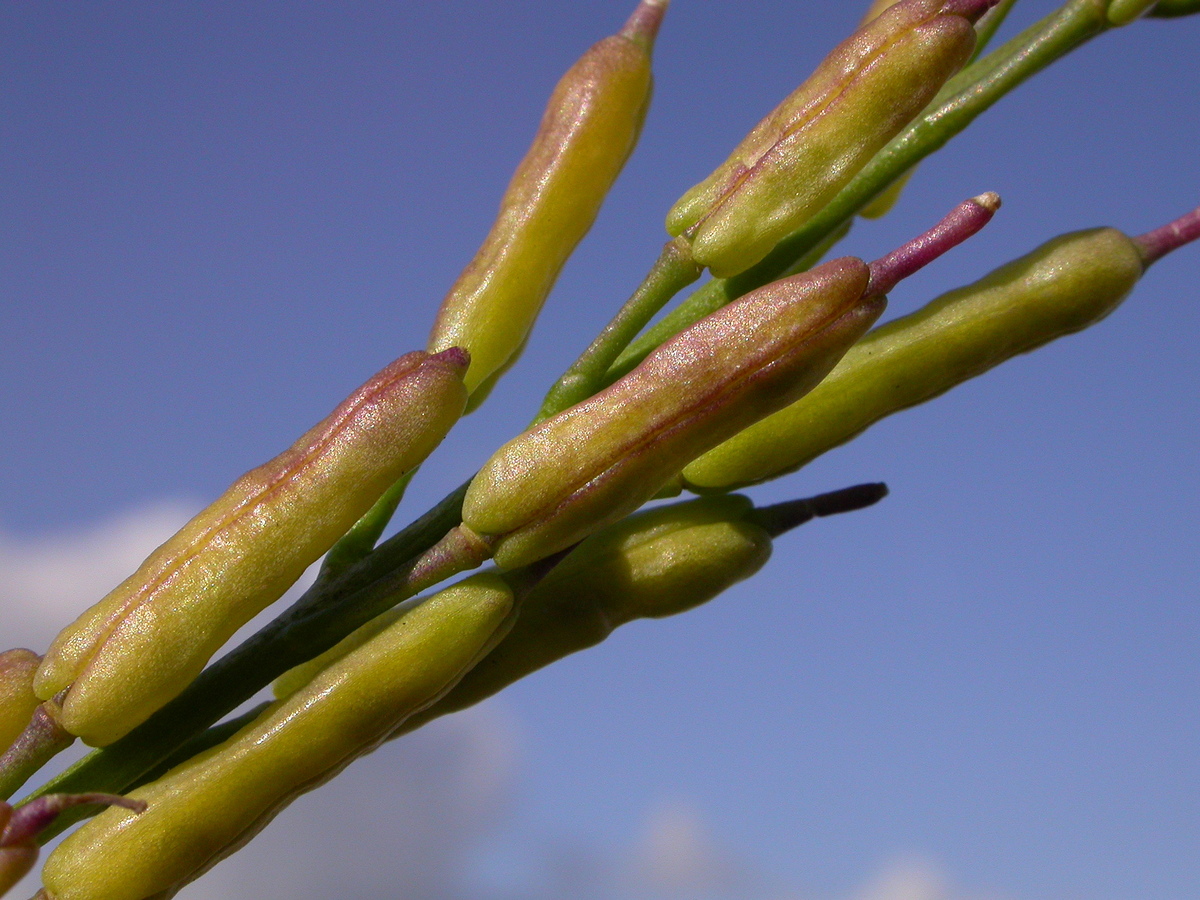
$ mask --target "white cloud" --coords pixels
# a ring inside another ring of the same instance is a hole
[[[0,533],[0,607],[3,624],[0,647],[25,646],[42,653],[59,630],[132,573],[145,557],[183,525],[198,510],[198,504],[181,501],[164,501],[119,515],[81,530],[37,539],[22,539]]]

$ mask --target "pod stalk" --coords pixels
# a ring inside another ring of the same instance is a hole
[[[793,500],[751,510],[746,517],[750,522],[761,526],[773,539],[815,518],[855,511],[872,506],[888,495],[888,489],[885,483],[865,483],[806,498]]]
[[[898,283],[978,232],[991,220],[1001,203],[999,195],[988,192],[961,203],[933,228],[880,259],[870,263],[870,279],[865,296],[881,296],[887,294]]]
[[[76,738],[62,727],[55,713],[55,705],[50,701],[40,705],[36,710],[29,724],[9,749],[0,758],[0,800],[7,800],[33,775],[53,757],[70,746]]]
[[[1199,207],[1169,223],[1132,239],[1137,248],[1144,264],[1147,268],[1167,254],[1195,240],[1200,237],[1200,207]]]

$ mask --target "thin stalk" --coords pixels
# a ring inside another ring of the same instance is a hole
[[[56,755],[70,746],[76,738],[59,725],[53,704],[43,703],[35,711],[29,724],[8,750],[0,758],[0,800],[8,800],[31,777]]]
[[[904,173],[947,143],[995,103],[1038,72],[1111,27],[1102,5],[1092,0],[1070,0],[1066,4],[952,78],[929,109],[899,134],[819,213],[802,228],[782,241],[762,262],[729,280],[715,280],[690,296],[635,347],[648,353],[662,342],[711,312],[714,297],[733,299],[784,276]],[[628,366],[631,356],[621,358],[620,367]],[[673,332],[661,327],[669,320]]]
[[[751,510],[745,517],[751,522],[760,526],[774,538],[817,517],[822,517],[859,510],[873,505],[888,495],[888,489],[885,483],[866,483],[826,493],[812,497],[787,501]]]
[[[1148,267],[1172,251],[1200,237],[1200,206],[1190,212],[1167,224],[1134,238],[1133,242],[1137,246],[1144,266]]]
[[[551,388],[534,420],[535,424],[591,396],[604,386],[605,373],[621,353],[654,316],[681,290],[698,279],[703,269],[692,259],[690,244],[682,235],[666,243],[659,257],[640,286],[584,352]]]

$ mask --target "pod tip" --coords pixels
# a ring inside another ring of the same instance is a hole
[[[989,191],[972,198],[971,201],[977,205],[982,207],[993,214],[1000,209],[1002,202],[999,194]]]
[[[671,0],[642,0],[620,31],[620,36],[632,41],[649,50],[653,49],[654,42]]]
[[[465,371],[468,367],[470,362],[470,354],[466,349],[455,346],[434,354],[430,357],[453,367],[461,369]]]

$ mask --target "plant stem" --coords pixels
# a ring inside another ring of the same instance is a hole
[[[1169,223],[1132,239],[1138,248],[1144,266],[1148,267],[1172,251],[1200,237],[1200,206],[1190,212]]]
[[[591,396],[604,386],[605,373],[620,354],[663,306],[685,287],[699,278],[702,269],[692,258],[689,242],[682,236],[666,243],[659,257],[640,286],[584,352],[551,388],[534,420],[535,424]]]
[[[55,709],[51,704],[43,703],[35,711],[29,724],[8,750],[0,758],[0,800],[7,800],[34,774],[54,756],[71,745],[76,739],[61,727],[55,714]]]

